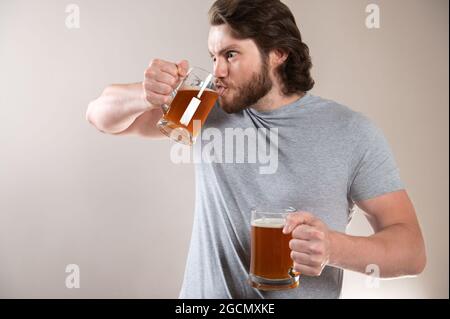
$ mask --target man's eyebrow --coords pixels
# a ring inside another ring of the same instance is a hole
[[[219,51],[219,55],[220,55],[230,50],[239,50],[239,47],[236,45],[230,45],[224,48]],[[213,54],[208,50],[209,53],[212,58]]]

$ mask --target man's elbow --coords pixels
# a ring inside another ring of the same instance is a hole
[[[87,121],[92,125],[99,131],[103,133],[106,133],[111,131],[110,126],[110,124],[106,121],[104,116],[95,110],[99,106],[96,106],[97,100],[94,100],[89,103],[85,116]]]
[[[410,270],[410,275],[418,275],[422,273],[425,269],[426,268],[427,260],[425,249],[424,247],[421,252],[416,256],[414,261]]]
[[[424,242],[421,239],[421,243],[412,247],[412,252],[413,252],[412,256],[410,256],[407,269],[408,269],[408,275],[415,276],[419,275],[424,271],[426,267],[427,261],[426,251]]]

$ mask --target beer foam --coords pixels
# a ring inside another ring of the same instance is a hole
[[[285,220],[282,218],[259,218],[261,219],[256,219],[252,221],[251,226],[257,227],[272,228],[283,228],[285,224]]]
[[[177,91],[189,91],[191,90],[196,91],[200,91],[200,87],[190,86],[183,86]],[[212,92],[216,92],[216,91],[210,88],[206,87],[205,90],[206,91]]]

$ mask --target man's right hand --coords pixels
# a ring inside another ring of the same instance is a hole
[[[177,63],[168,62],[160,59],[153,59],[145,71],[143,85],[145,99],[152,105],[156,107],[166,104],[170,104],[172,98],[171,94],[181,81],[187,74],[189,67],[188,61],[184,60]]]

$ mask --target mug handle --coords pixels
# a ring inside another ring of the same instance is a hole
[[[163,114],[167,114],[170,108],[170,105],[164,104],[163,105],[162,103],[161,108],[163,112]],[[178,88],[174,90],[171,92],[172,102],[175,97],[177,93],[177,91]]]
[[[181,80],[177,87],[171,92],[171,96],[172,98],[171,103],[177,94],[178,92],[178,91],[184,83],[186,79],[192,71],[193,69],[191,66],[188,71],[185,77],[181,78]],[[161,107],[164,114],[168,114],[167,113],[170,109],[170,105],[164,104],[162,104]]]

